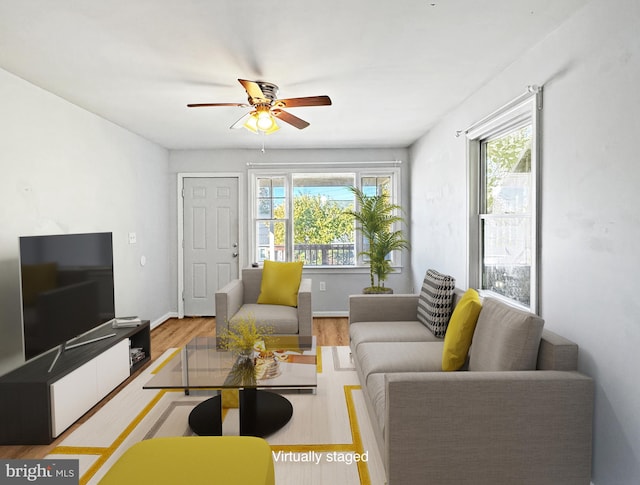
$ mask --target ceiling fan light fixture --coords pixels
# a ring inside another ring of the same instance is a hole
[[[252,111],[243,125],[246,129],[257,134],[261,132],[266,134],[270,134],[280,129],[273,116],[268,109]]]
[[[273,133],[279,130],[280,128],[273,117],[274,116],[269,115],[271,122],[271,126],[270,128],[265,130],[261,128],[259,128],[261,131],[268,135]]]
[[[253,111],[253,113],[252,111],[243,125],[246,129],[252,132],[257,134],[258,132],[257,119],[257,112]]]
[[[265,132],[271,129],[275,123],[272,115],[267,111],[260,111],[257,115],[257,125],[258,129]]]

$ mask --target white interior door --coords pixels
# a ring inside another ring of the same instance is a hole
[[[215,316],[215,291],[233,279],[237,278],[239,273],[238,262],[238,179],[233,177],[225,178],[197,178],[183,178],[183,204],[184,314],[191,316]]]

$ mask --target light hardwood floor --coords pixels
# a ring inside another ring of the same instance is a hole
[[[169,348],[182,347],[195,336],[208,335],[215,335],[215,318],[192,317],[181,319],[170,319],[151,331],[152,363]],[[0,446],[0,458],[7,459],[36,459],[43,458],[69,434],[89,418],[134,378],[138,374],[134,374],[111,393],[51,444],[43,445]],[[313,318],[313,333],[316,337],[318,346],[343,346],[349,344],[348,327],[348,318]]]

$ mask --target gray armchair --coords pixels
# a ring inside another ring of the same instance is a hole
[[[240,279],[233,280],[217,291],[215,295],[216,311],[216,325],[218,330],[225,328],[237,321],[250,315],[254,317],[257,325],[263,325],[271,327],[276,335],[312,336],[312,319],[311,280],[302,278],[298,293],[298,307],[293,307],[280,305],[258,304],[257,300],[260,292],[262,277],[262,268],[244,268]]]

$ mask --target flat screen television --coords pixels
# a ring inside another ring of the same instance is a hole
[[[112,232],[99,233],[73,234],[19,237],[19,244],[23,332],[25,361],[31,359],[54,348],[59,347],[57,359],[65,347],[70,348],[72,340],[113,319],[115,315],[114,292]]]

